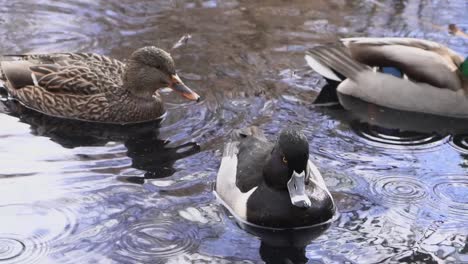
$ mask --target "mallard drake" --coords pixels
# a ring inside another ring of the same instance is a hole
[[[333,87],[338,92],[338,96],[351,96],[372,103],[394,109],[460,118],[468,118],[468,61],[452,50],[438,43],[421,39],[407,38],[348,38],[342,40],[342,46],[321,46],[311,49],[305,56],[307,63],[318,73],[325,77],[330,83],[325,87]]]
[[[62,53],[23,55],[10,55],[3,57],[8,59],[0,62],[2,84],[11,96],[25,106],[36,111],[52,116],[94,122],[123,124],[144,122],[159,119],[165,113],[161,98],[156,92],[160,88],[169,87],[190,100],[199,100],[199,96],[187,87],[176,74],[174,62],[169,53],[156,47],[151,46],[138,49],[131,55],[126,64],[118,60],[92,53]]]
[[[301,131],[293,128],[289,128],[282,130],[276,142],[269,142],[260,129],[256,127],[251,127],[246,129],[238,130],[233,133],[232,140],[225,145],[224,152],[217,176],[215,193],[224,205],[236,218],[245,223],[268,228],[294,228],[314,225],[331,220],[335,212],[335,205],[331,195],[327,188],[319,171],[309,159],[309,147],[307,139]]]

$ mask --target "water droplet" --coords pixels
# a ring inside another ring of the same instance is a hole
[[[468,196],[465,195],[468,191],[468,178],[464,175],[442,175],[444,176],[435,177],[431,178],[432,187],[431,188],[431,206],[435,207],[439,211],[443,214],[455,215],[464,219],[468,219]]]
[[[119,243],[120,245],[119,255],[141,262],[152,261],[158,258],[166,258],[172,256],[178,255],[185,252],[189,252],[198,247],[198,236],[196,228],[192,228],[191,224],[174,222],[172,221],[156,220],[153,222],[141,222],[135,225],[122,235],[122,237]]]
[[[372,186],[372,190],[376,197],[383,200],[384,203],[395,204],[405,204],[409,203],[414,204],[414,203],[423,199],[427,196],[428,192],[424,185],[421,181],[409,177],[401,176],[392,176],[388,177],[383,177],[376,180]]]
[[[14,204],[10,205],[0,206],[0,213],[2,225],[0,225],[0,262],[3,261],[17,263],[34,263],[40,260],[49,254],[53,250],[54,246],[60,243],[74,231],[77,225],[73,212],[61,204]]]

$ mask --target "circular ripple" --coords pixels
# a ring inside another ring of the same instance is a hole
[[[61,240],[69,235],[73,232],[77,225],[76,218],[72,211],[64,207],[64,204],[52,204],[48,205],[42,204],[35,204],[31,205],[27,204],[11,204],[13,205],[0,206],[0,213],[2,225],[0,227],[0,233],[13,233],[25,238],[30,237],[37,237],[45,243],[45,242],[49,243]]]
[[[459,135],[456,135],[451,137],[450,144],[452,146],[460,152],[468,154],[468,134],[463,134]]]
[[[39,237],[31,237],[27,239],[21,238],[15,234],[0,234],[0,263],[4,264],[23,263],[34,263],[38,262],[41,258],[45,256],[49,253],[48,248],[41,245],[41,241]]]
[[[444,137],[436,134],[423,133],[407,131],[401,131],[398,129],[387,129],[365,123],[352,122],[351,127],[357,135],[376,146],[400,149],[425,149],[434,147],[445,142]]]
[[[138,261],[151,261],[158,258],[165,258],[183,253],[184,252],[188,252],[198,247],[199,241],[196,229],[190,225],[185,223],[165,221],[139,223],[124,233],[119,244],[121,245],[121,250],[120,254]]]
[[[4,261],[9,260],[15,258],[19,256],[25,251],[25,247],[24,243],[20,241],[13,238],[0,238],[0,261]]]
[[[426,188],[423,183],[415,179],[401,176],[395,176],[391,177],[386,177],[380,178],[373,184],[372,189],[373,193],[378,197],[391,204],[405,204],[409,203],[414,204],[414,203],[423,199],[429,194]]]
[[[466,195],[468,192],[468,179],[466,176],[448,175],[437,177],[431,179],[432,186],[431,189],[431,194],[432,206],[436,207],[442,214],[448,213],[450,215],[456,215],[457,219],[461,217],[468,220],[468,195]]]
[[[15,263],[33,263],[39,260],[48,254],[54,246],[72,233],[76,229],[77,223],[73,214],[61,204],[57,204],[53,207],[43,204],[36,204],[32,205],[26,204],[13,204],[11,205],[0,206],[0,263]]]

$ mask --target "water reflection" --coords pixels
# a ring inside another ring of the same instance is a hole
[[[260,248],[259,252],[262,260],[266,263],[273,264],[295,263],[300,264],[309,262],[307,256],[306,258],[306,253],[305,246],[301,247],[276,247],[272,246],[267,243],[262,242]]]
[[[311,106],[322,85],[322,79],[305,65],[304,51],[314,46],[334,42],[340,37],[363,36],[408,36],[425,38],[442,43],[466,55],[467,39],[447,34],[447,24],[456,23],[463,31],[467,31],[466,1],[407,1],[371,0],[291,1],[197,0],[153,1],[27,0],[22,1],[3,1],[1,6],[0,53],[71,51],[97,52],[121,59],[126,58],[137,47],[156,44],[168,51],[183,34],[193,35],[188,44],[171,52],[180,70],[179,75],[204,96],[205,100],[197,104],[186,104],[170,93],[164,93],[168,114],[163,124],[126,132],[80,127],[66,133],[66,126],[43,126],[41,121],[25,121],[37,135],[30,135],[30,127],[5,114],[6,109],[0,109],[0,201],[0,259],[7,263],[98,263],[257,262],[275,257],[321,263],[361,263],[433,261],[458,263],[468,261],[465,176],[468,172],[466,152],[453,146],[465,144],[466,122],[446,122],[422,117],[410,118],[406,114],[385,111],[366,105],[362,106],[362,116],[349,117],[350,111]],[[215,179],[225,135],[233,129],[250,125],[259,125],[271,136],[290,124],[302,125],[311,145],[311,155],[334,194],[342,216],[329,229],[305,247],[274,249],[228,221],[224,221],[210,189]],[[361,138],[349,125],[355,118],[366,124],[368,134],[394,138],[403,137],[405,142],[427,138],[435,141],[420,148],[413,146],[393,147]],[[200,151],[189,142],[200,144]]]
[[[334,218],[326,222],[303,228],[287,229],[279,229],[265,228],[250,224],[244,221],[236,219],[238,225],[247,232],[257,237],[261,240],[259,251],[262,260],[266,263],[307,263],[308,259],[306,256],[306,246],[312,241],[324,233],[337,218],[337,215]]]
[[[7,108],[9,114],[19,118],[21,122],[29,124],[32,135],[44,136],[66,148],[73,148],[87,146],[104,146],[111,142],[122,142],[127,149],[127,155],[132,161],[132,167],[145,171],[144,177],[134,176],[119,176],[118,180],[134,183],[143,184],[146,179],[152,179],[169,177],[176,171],[172,165],[178,160],[196,153],[200,151],[200,146],[194,142],[190,142],[174,147],[167,147],[172,142],[159,138],[159,132],[160,122],[152,122],[140,124],[121,126],[123,125],[103,124],[64,119],[52,117],[31,110],[14,101],[0,102]]]
[[[180,145],[176,147],[166,147],[170,142],[168,141],[157,139],[157,136],[150,132],[133,137],[127,140],[124,144],[127,148],[127,154],[132,160],[132,167],[145,171],[146,171],[143,178],[139,177],[125,176],[119,177],[119,180],[135,183],[144,183],[144,179],[153,179],[169,177],[176,171],[172,165],[178,160],[194,154],[200,151],[200,147],[197,143],[191,142]]]
[[[402,131],[398,128],[385,128],[356,121],[351,123],[351,126],[356,133],[356,134],[365,139],[371,144],[376,146],[391,147],[403,150],[412,150],[433,148],[447,141],[444,137],[433,133],[429,134],[410,131]]]
[[[351,126],[355,133],[372,145],[380,147],[392,148],[400,150],[422,150],[427,151],[428,149],[437,150],[440,145],[449,142],[454,148],[462,153],[466,153],[468,146],[467,138],[468,126],[467,120],[461,119],[444,117],[422,113],[409,112],[388,108],[365,102],[359,99],[348,96],[343,96],[340,102],[349,113],[355,120],[350,122]]]
[[[458,220],[464,219],[468,220],[468,197],[466,194],[468,190],[468,178],[464,175],[441,175],[431,177],[431,205],[443,212],[441,214],[449,216],[453,215]]]
[[[34,263],[50,254],[54,250],[53,245],[66,239],[74,233],[78,225],[75,213],[71,209],[64,207],[56,207],[57,204],[36,204],[32,206],[27,204],[11,204],[9,205],[0,206],[0,211],[2,227],[0,227],[0,261],[6,261],[6,263]]]
[[[451,137],[451,141],[450,142],[453,147],[457,150],[464,154],[468,154],[468,134],[459,134]]]
[[[199,238],[197,229],[189,223],[183,222],[176,222],[168,220],[161,220],[157,222],[152,221],[146,222],[139,222],[134,225],[129,227],[127,231],[123,233],[119,244],[119,248],[117,254],[128,260],[149,263],[163,263],[166,261],[156,261],[159,259],[166,259],[172,256],[176,256],[186,252],[192,252],[196,250]]]
[[[368,123],[375,126],[396,130],[407,131],[429,134],[435,134],[443,136],[449,134],[454,135],[468,133],[468,125],[465,119],[451,118],[422,113],[411,112],[393,109],[365,102],[365,101],[349,96],[342,96],[340,102],[354,117],[364,123]]]

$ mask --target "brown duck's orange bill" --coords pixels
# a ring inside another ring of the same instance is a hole
[[[171,83],[169,87],[175,91],[179,93],[186,98],[190,100],[197,101],[201,100],[200,99],[200,96],[184,84],[178,76],[179,75],[172,75],[171,78]]]

